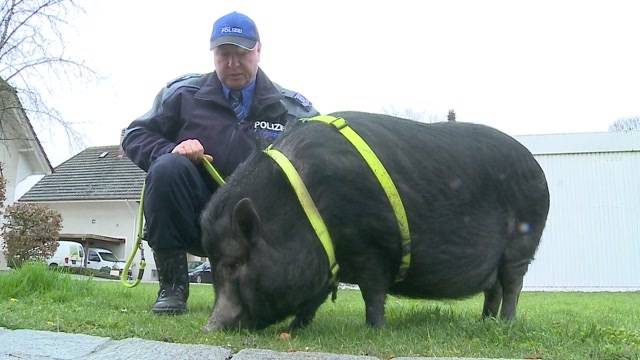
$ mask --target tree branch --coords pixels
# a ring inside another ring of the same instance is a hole
[[[70,80],[71,70],[77,70],[79,77],[96,76],[94,71],[83,63],[69,58],[65,54],[65,43],[63,37],[62,26],[68,25],[67,16],[71,9],[83,10],[72,0],[1,0],[0,5],[0,80],[4,77],[5,82],[14,89],[19,100],[18,104],[0,102],[0,110],[9,110],[18,109],[31,117],[31,123],[38,122],[44,125],[44,129],[62,128],[67,136],[70,144],[82,144],[82,138],[79,132],[75,130],[74,123],[64,119],[54,107],[48,105],[45,97],[38,89],[51,93],[53,92],[52,86],[59,86],[60,82],[50,81],[52,75]],[[12,139],[16,136],[4,134],[5,128],[0,123],[0,130],[4,138]]]
[[[16,70],[12,73],[6,77],[5,81],[9,82],[10,80],[21,72],[29,68],[38,67],[36,66],[47,64],[53,64],[60,65],[58,64],[67,65],[71,65],[93,73],[93,70],[87,67],[83,64],[68,59],[57,57],[59,58],[47,58],[37,59],[21,64],[17,65],[21,66],[16,69],[14,65],[12,68]]]
[[[35,9],[31,10],[31,11],[25,19],[17,24],[15,28],[9,32],[4,39],[0,40],[0,48],[4,47],[6,40],[14,36],[17,31],[31,19],[39,14],[40,11],[47,7],[51,5],[51,3],[60,1],[62,0],[55,0],[53,1],[48,1],[43,4]],[[10,18],[12,18],[15,13],[15,8],[13,5],[10,10],[11,14]]]

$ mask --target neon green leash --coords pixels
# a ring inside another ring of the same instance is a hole
[[[132,288],[136,286],[141,282],[146,264],[143,246],[142,247],[144,215],[143,214],[143,197],[146,183],[143,183],[142,190],[141,188],[140,204],[138,208],[136,223],[136,242],[127,260],[120,276],[120,281],[125,287]],[[136,253],[139,248],[141,255],[140,266],[137,278],[132,282],[129,281],[128,273],[133,262]]]
[[[125,287],[132,288],[136,286],[141,282],[146,264],[142,242],[143,238],[144,218],[143,211],[145,182],[142,187],[137,215],[136,226],[136,242],[126,262],[119,280]],[[202,159],[202,164],[207,172],[209,173],[219,186],[222,186],[225,182],[223,178],[211,163],[212,159],[209,155],[205,155]],[[129,282],[128,273],[138,250],[140,250],[141,258],[140,263],[140,267],[137,278],[133,282]]]
[[[211,175],[215,182],[220,186],[224,185],[226,183],[222,176],[221,175],[212,164],[212,157],[209,155],[205,155],[202,159],[202,164],[207,172]]]

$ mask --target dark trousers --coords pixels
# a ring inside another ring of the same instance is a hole
[[[216,187],[215,183],[199,164],[195,164],[185,157],[174,154],[165,154],[154,161],[148,171],[144,196],[144,213],[147,232],[146,239],[149,245],[154,251],[182,249],[199,256],[206,256],[201,245],[200,215]]]

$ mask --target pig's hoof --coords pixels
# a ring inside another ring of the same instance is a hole
[[[203,332],[207,333],[217,331],[221,329],[217,326],[213,324],[210,324],[208,323],[201,328]]]
[[[384,327],[385,325],[385,321],[383,320],[379,320],[373,321],[367,320],[367,325],[375,329],[380,329]]]

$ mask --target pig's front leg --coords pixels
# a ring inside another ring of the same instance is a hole
[[[372,288],[364,287],[360,285],[362,296],[365,303],[366,313],[366,320],[367,324],[378,329],[384,325],[384,309],[386,293],[384,289],[372,287]]]
[[[297,312],[296,316],[289,326],[290,331],[304,327],[311,323],[318,309],[321,305],[326,299],[328,294],[324,291],[316,296],[302,306],[302,308]]]

